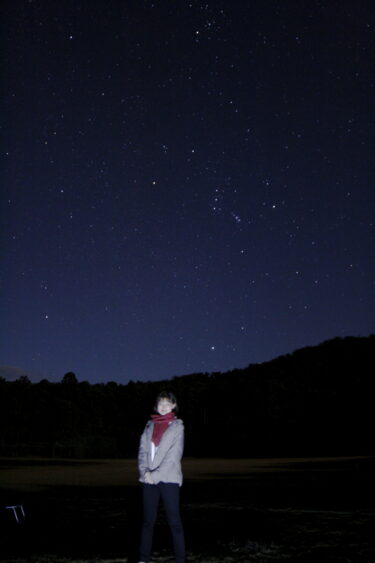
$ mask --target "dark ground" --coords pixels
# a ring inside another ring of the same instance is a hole
[[[354,563],[375,561],[375,457],[322,461],[300,461],[292,463],[280,470],[259,471],[248,475],[237,471],[237,462],[233,461],[233,473],[215,473],[215,462],[203,480],[188,474],[181,490],[182,511],[190,561],[203,562],[257,561],[320,562],[328,561]],[[1,548],[0,561],[56,561],[62,557],[92,561],[119,559],[131,563],[135,562],[141,518],[140,486],[46,486],[43,490],[29,491],[1,487],[2,468],[24,465],[27,472],[31,460],[0,460]],[[155,531],[155,561],[171,561],[170,537],[162,510]],[[23,523],[16,524],[10,510],[3,509],[10,504],[23,504],[27,516]],[[33,464],[57,463],[36,460]]]

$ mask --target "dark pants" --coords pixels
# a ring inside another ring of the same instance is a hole
[[[161,496],[169,525],[172,534],[176,563],[185,563],[185,553],[184,534],[180,516],[179,504],[180,488],[178,484],[166,483],[161,482],[156,485],[143,484],[143,503],[144,515],[141,538],[140,551],[140,561],[148,562],[151,554],[153,533],[154,526],[157,516],[159,501]]]

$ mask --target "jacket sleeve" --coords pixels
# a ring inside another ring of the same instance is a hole
[[[184,426],[182,421],[180,421],[176,428],[175,435],[171,444],[160,463],[152,472],[152,477],[155,484],[158,484],[160,481],[169,482],[171,477],[181,474],[181,459],[183,454],[184,444]]]
[[[140,480],[143,481],[145,472],[148,470],[147,458],[148,456],[147,454],[148,450],[147,443],[147,432],[148,424],[147,424],[141,436],[138,452],[138,468],[139,472]]]

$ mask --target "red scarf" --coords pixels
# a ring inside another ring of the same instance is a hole
[[[164,433],[168,427],[171,421],[177,418],[176,417],[174,412],[171,412],[164,415],[155,414],[150,416],[154,424],[153,428],[152,441],[157,447],[161,440]]]

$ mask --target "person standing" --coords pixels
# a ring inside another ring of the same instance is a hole
[[[185,545],[183,528],[180,515],[180,490],[183,480],[181,461],[184,445],[184,426],[182,420],[177,417],[178,408],[176,398],[173,393],[164,391],[157,396],[154,409],[155,413],[147,423],[141,436],[138,454],[139,481],[143,484],[143,521],[140,546],[140,563],[148,563],[151,555],[154,525],[156,520],[160,497],[165,509],[168,523],[172,534],[176,563],[185,563]]]

